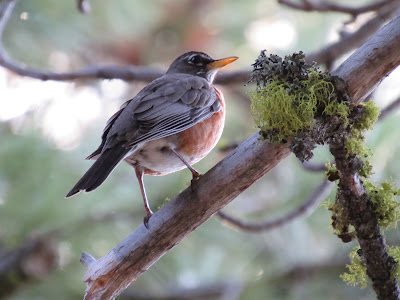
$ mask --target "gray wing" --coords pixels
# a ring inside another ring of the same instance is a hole
[[[205,79],[195,76],[191,76],[184,74],[168,74],[154,81],[148,85],[134,98],[123,104],[120,110],[111,117],[104,130],[100,147],[88,158],[92,158],[106,149],[110,148],[119,143],[124,142],[124,147],[131,148],[140,143],[172,135],[189,128],[199,122],[206,120],[221,109],[215,89]]]

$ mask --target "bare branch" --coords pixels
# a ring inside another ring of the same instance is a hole
[[[84,279],[87,284],[85,299],[112,299],[120,293],[133,281],[144,272],[156,261],[185,237],[241,193],[289,154],[289,150],[283,145],[260,143],[258,134],[255,134],[237,148],[196,182],[193,188],[188,188],[167,204],[150,219],[150,229],[148,230],[142,225],[110,252],[90,265],[85,275]],[[355,102],[359,102],[374,89],[381,80],[400,64],[400,16],[382,29],[340,66],[333,74],[347,80],[350,95]]]
[[[1,43],[2,39],[2,35],[6,26],[7,23],[15,6],[17,1],[15,0],[5,0],[1,3],[0,8],[0,45],[2,49],[2,45]]]
[[[41,279],[46,276],[56,268],[58,258],[57,249],[55,245],[56,236],[56,232],[49,233],[30,238],[24,241],[20,247],[0,253],[0,299],[10,294],[23,284]]]
[[[121,300],[166,300],[170,299],[179,300],[190,300],[223,299],[230,300],[239,299],[241,292],[243,289],[243,284],[235,281],[230,282],[224,282],[203,284],[194,288],[186,288],[172,287],[168,288],[161,293],[154,293],[156,292],[148,293],[131,289],[127,289],[120,297]]]
[[[342,5],[331,2],[323,1],[316,2],[309,0],[304,0],[295,2],[288,0],[278,0],[278,3],[285,5],[292,8],[308,12],[318,11],[319,12],[338,12],[343,13],[350,14],[354,17],[360,14],[368,12],[377,10],[386,5],[397,0],[385,0],[378,2],[359,7],[349,7],[345,5]]]
[[[308,161],[304,161],[306,162],[301,163],[303,168],[309,171],[314,172],[322,172],[327,171],[326,165],[325,164],[313,163]]]
[[[85,14],[89,14],[91,11],[91,6],[89,0],[77,0],[77,3],[78,9],[81,13]]]
[[[291,285],[291,283],[299,280],[300,277],[303,280],[311,277],[318,276],[322,273],[337,273],[338,275],[343,272],[343,268],[344,269],[347,262],[344,255],[339,257],[335,256],[325,261],[302,265],[295,265],[290,269],[285,271],[280,275],[275,278],[274,277],[274,281],[281,281]]]
[[[177,244],[186,235],[194,230],[258,179],[290,153],[285,145],[273,145],[259,142],[259,135],[256,133],[232,152],[223,160],[198,180],[193,187],[185,190],[177,197],[168,203],[150,219],[149,230],[142,225],[123,242],[108,254],[89,267],[85,277],[88,286],[85,299],[104,299],[113,298],[171,248]],[[259,156],[265,158],[262,164],[260,164]]]
[[[241,231],[252,232],[252,233],[261,232],[267,231],[273,229],[283,226],[298,218],[302,216],[306,216],[312,213],[317,206],[325,199],[331,190],[333,184],[325,179],[324,179],[322,183],[315,188],[306,201],[301,205],[285,215],[274,219],[260,222],[247,222],[239,219],[230,215],[223,211],[218,212],[218,216],[223,220],[223,222]]]
[[[392,72],[400,63],[400,55],[398,54],[400,45],[400,37],[399,39],[400,25],[397,29],[395,25],[400,23],[400,17],[397,17],[377,33],[354,53],[340,66],[331,74],[340,77],[348,84],[350,97],[358,103],[364,100],[388,74]],[[383,61],[391,62],[389,64],[385,63],[380,63]]]
[[[325,65],[329,68],[337,58],[360,46],[369,39],[371,35],[378,31],[387,21],[398,15],[400,7],[400,3],[397,1],[389,1],[390,5],[383,6],[380,10],[377,11],[377,15],[359,28],[358,30],[353,33],[345,35],[338,41],[326,46],[317,52],[312,53],[307,56],[307,61],[315,61],[321,65]]]
[[[120,66],[116,65],[102,66],[98,65],[85,68],[80,70],[60,73],[37,69],[26,66],[12,60],[6,52],[1,43],[2,38],[5,27],[14,8],[17,0],[4,0],[0,7],[0,65],[7,69],[20,75],[42,80],[46,80],[63,81],[81,79],[120,79],[129,81],[133,80],[149,82],[163,75],[165,71],[160,69],[147,67],[135,66]],[[226,84],[245,83],[250,77],[250,70],[243,71],[221,72],[216,79],[216,83],[221,84]],[[87,1],[79,1],[84,6]]]
[[[153,80],[163,75],[165,71],[157,68],[153,68],[137,66],[102,65],[90,66],[80,70],[68,72],[53,72],[29,67],[12,60],[2,47],[0,47],[0,65],[20,75],[42,80],[47,80],[64,81],[82,79],[120,79],[130,81],[134,80],[148,82]],[[399,5],[396,1],[386,1],[390,5],[384,6],[377,12],[377,16],[368,22],[353,34],[348,35],[339,41],[328,46],[319,51],[310,54],[307,58],[310,61],[315,61],[319,64],[331,65],[333,61],[342,55],[360,46],[369,36],[377,31],[382,25],[396,14],[398,9]],[[250,77],[251,70],[237,70],[239,71],[224,72],[218,73],[215,82],[218,84],[227,85],[247,82]],[[0,7],[0,42],[5,27],[17,0],[5,0]]]
[[[84,266],[88,267],[97,260],[91,255],[85,252],[83,252],[81,256],[80,261]]]

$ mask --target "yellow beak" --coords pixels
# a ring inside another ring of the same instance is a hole
[[[225,58],[221,59],[220,59],[208,64],[207,65],[208,70],[219,69],[220,69],[229,64],[237,60],[239,58],[235,56],[233,56]]]

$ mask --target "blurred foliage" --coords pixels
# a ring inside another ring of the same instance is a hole
[[[58,234],[59,268],[41,281],[21,286],[10,299],[81,299],[85,286],[82,280],[85,269],[79,262],[80,253],[85,250],[97,257],[103,256],[122,240],[142,222],[144,214],[140,192],[133,170],[127,164],[121,164],[104,184],[94,192],[64,200],[65,194],[91,164],[83,159],[100,143],[101,131],[106,121],[122,102],[132,97],[143,85],[139,83],[122,84],[117,82],[93,80],[52,86],[51,82],[35,82],[40,87],[27,95],[7,93],[15,98],[0,99],[10,107],[28,100],[35,104],[29,110],[0,123],[0,249],[11,249],[31,235],[55,230]],[[14,59],[32,66],[60,71],[101,63],[135,64],[166,67],[177,55],[188,50],[201,50],[215,57],[240,56],[235,68],[249,67],[262,49],[250,36],[250,29],[261,24],[272,25],[279,21],[287,22],[296,33],[292,42],[281,48],[268,44],[262,47],[281,56],[297,51],[311,52],[325,45],[348,17],[340,14],[302,13],[278,6],[274,1],[253,0],[249,1],[186,1],[92,0],[92,13],[84,16],[77,11],[75,1],[36,0],[19,2],[5,32],[4,45]],[[163,257],[129,288],[149,293],[162,292],[171,287],[195,287],[201,284],[235,280],[244,284],[240,299],[376,299],[371,290],[347,287],[338,276],[346,270],[347,254],[356,244],[344,244],[332,234],[330,227],[330,212],[318,208],[314,213],[270,232],[252,234],[235,231],[225,226],[216,218],[212,218]],[[307,172],[292,155],[281,163],[228,206],[227,211],[248,220],[262,220],[279,216],[300,206],[325,174]],[[397,179],[400,167],[400,147],[398,139],[399,118],[394,114],[375,126],[366,141],[374,154],[372,161],[376,179],[389,178]],[[249,87],[228,87],[222,87],[227,101],[227,116],[226,127],[220,145],[240,142],[255,131],[247,97]],[[190,172],[186,170],[166,176],[145,178],[151,206],[155,209],[187,187],[190,181]],[[5,87],[30,90],[32,80],[19,81],[14,75],[1,73]],[[226,154],[216,150],[195,167],[203,174]],[[324,163],[330,158],[326,148],[316,148],[313,162]],[[399,244],[398,229],[390,229],[387,238],[390,244]],[[96,109],[100,111],[86,120],[76,116]],[[71,127],[74,138],[58,135]],[[115,83],[122,91],[108,90]],[[53,123],[45,121],[54,114]],[[367,1],[354,1],[354,6]],[[55,94],[42,94],[51,89]],[[269,36],[259,38],[268,42]]]

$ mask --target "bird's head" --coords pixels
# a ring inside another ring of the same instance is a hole
[[[238,59],[238,57],[234,56],[229,57],[221,59],[214,59],[208,55],[202,52],[191,51],[184,54],[178,57],[170,66],[166,74],[177,73],[181,73],[188,74],[205,78],[208,82],[212,83],[216,74],[220,69]]]

